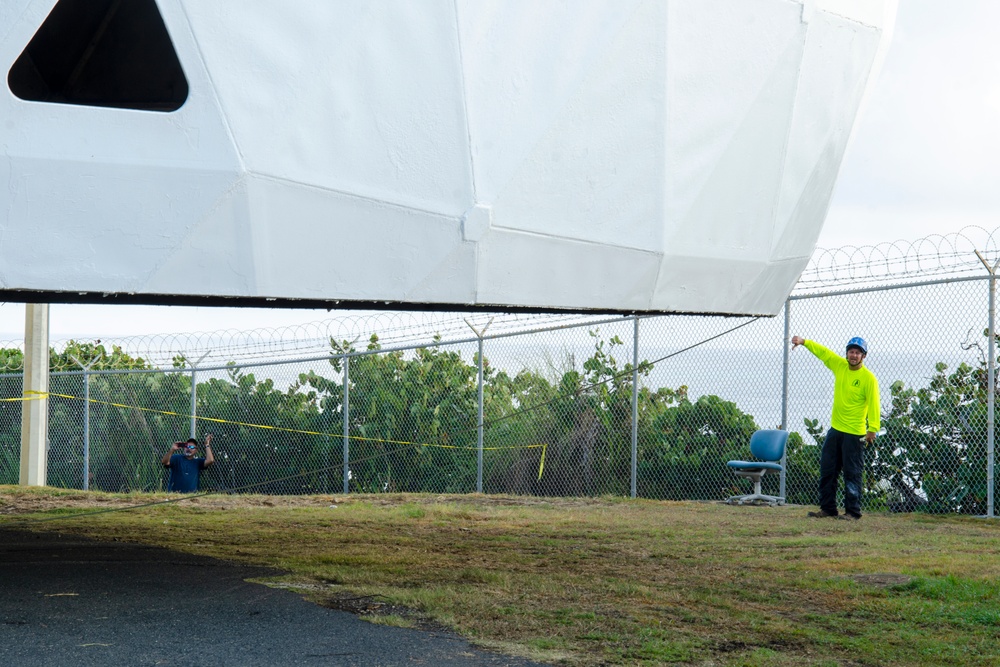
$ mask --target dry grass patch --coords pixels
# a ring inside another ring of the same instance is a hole
[[[119,495],[0,488],[1,524],[55,517],[59,520],[21,524],[33,530],[58,530],[108,540],[127,540],[281,569],[288,573],[267,583],[293,587],[314,601],[393,623],[441,624],[483,645],[559,664],[584,665],[916,665],[998,665],[1000,559],[996,558],[1000,528],[996,523],[958,517],[868,516],[856,523],[807,519],[803,508],[732,507],[714,503],[423,495],[275,497],[209,496],[135,510],[73,517],[82,512],[162,501],[166,496]]]

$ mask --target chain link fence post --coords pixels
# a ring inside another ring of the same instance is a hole
[[[477,362],[478,384],[477,411],[477,472],[476,493],[483,493],[484,434],[484,336],[494,318],[492,317],[481,330],[476,329],[469,321],[465,320],[468,327],[475,333],[478,343],[478,357]]]
[[[477,422],[477,481],[476,491],[481,494],[483,491],[483,463],[484,451],[483,447],[484,425],[484,338],[479,334],[478,341],[478,358],[477,362],[478,370],[478,392],[477,407],[478,411]]]
[[[191,414],[190,421],[190,437],[197,440],[197,384],[196,380],[197,370],[197,366],[212,352],[205,352],[198,360],[191,365],[191,405],[190,410]]]
[[[632,410],[631,445],[631,478],[630,497],[634,500],[637,496],[637,472],[638,450],[638,395],[639,391],[638,378],[639,321],[638,315],[633,315],[633,361],[631,406]]]
[[[73,355],[69,355],[72,360],[83,369],[84,396],[83,445],[83,484],[82,489],[85,491],[89,490],[90,426],[90,369],[100,360],[103,355],[100,355],[88,364],[84,364]]]
[[[348,495],[349,491],[350,474],[349,455],[350,450],[349,439],[349,409],[350,361],[350,356],[344,354],[343,359],[344,376],[343,379],[343,402],[342,406],[343,416],[343,493]]]
[[[782,357],[782,386],[781,409],[781,430],[788,431],[789,366],[790,316],[790,299],[786,299],[784,306],[784,323],[782,345],[783,352]],[[779,473],[779,497],[786,497],[787,448],[787,446],[781,458],[781,469]]]
[[[1000,259],[991,267],[977,249],[976,254],[989,273],[988,325],[987,420],[987,507],[986,518],[994,518],[994,447],[995,425],[995,396],[996,392],[995,377],[995,310],[996,272],[1000,264]]]
[[[989,288],[988,358],[988,378],[987,417],[988,423],[987,444],[987,518],[994,518],[994,451],[995,417],[995,315],[996,270],[997,265],[995,264],[990,271]]]

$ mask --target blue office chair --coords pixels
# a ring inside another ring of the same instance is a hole
[[[775,429],[757,430],[750,439],[750,453],[759,461],[730,461],[726,464],[739,476],[746,477],[754,481],[754,490],[752,494],[730,497],[726,502],[731,505],[766,504],[770,506],[784,505],[785,498],[761,494],[761,480],[768,471],[782,472],[783,468],[780,462],[784,454],[789,435],[787,431]]]

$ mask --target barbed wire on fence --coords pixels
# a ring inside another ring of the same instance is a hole
[[[349,312],[324,320],[288,326],[245,330],[234,329],[125,336],[105,336],[97,340],[67,339],[53,340],[51,346],[59,352],[73,343],[99,344],[108,350],[118,347],[127,354],[157,368],[170,367],[179,356],[191,362],[207,355],[206,362],[222,363],[288,359],[331,353],[331,341],[352,343],[363,349],[373,335],[377,335],[380,345],[387,347],[427,342],[437,337],[444,341],[470,337],[487,329],[491,335],[525,332],[544,327],[579,324],[595,319],[594,315],[572,313],[550,314],[425,312],[413,311],[380,311],[363,313]],[[7,354],[0,356],[0,374],[23,371],[23,356]],[[2,350],[23,350],[23,341],[0,342]],[[52,371],[71,371],[79,368],[70,362],[67,366],[52,367]]]
[[[992,264],[999,256],[1000,227],[990,232],[980,226],[968,226],[957,232],[944,235],[933,234],[916,240],[900,240],[869,246],[845,246],[831,249],[817,248],[792,293],[798,295],[848,286],[859,287],[911,282],[936,278],[984,275],[984,266],[977,253]]]

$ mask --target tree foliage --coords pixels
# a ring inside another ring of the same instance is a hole
[[[343,485],[345,448],[351,492],[474,492],[479,475],[478,357],[467,358],[440,342],[411,352],[385,351],[374,334],[362,351],[347,341],[330,340],[329,368],[301,373],[293,383],[283,383],[232,364],[227,373],[202,379],[179,354],[170,369],[156,369],[116,347],[71,341],[62,352],[51,351],[49,483],[78,488],[84,481],[84,456],[88,457],[88,487],[111,491],[164,490],[166,476],[159,459],[172,441],[189,436],[192,378],[197,377],[198,438],[213,432],[217,464],[203,478],[203,488],[271,493],[339,492]],[[647,378],[653,366],[644,360],[636,368],[621,359],[625,343],[594,330],[591,355],[578,365],[569,356],[558,369],[508,371],[483,358],[482,479],[485,492],[566,496],[631,493],[633,372]],[[986,500],[985,456],[987,383],[985,363],[950,370],[940,363],[926,387],[913,389],[900,382],[891,383],[891,406],[883,422],[887,432],[866,453],[866,501],[869,508],[984,513]],[[749,490],[726,466],[727,460],[747,458],[749,437],[758,427],[753,417],[719,396],[690,397],[687,386],[639,389],[637,401],[637,492],[640,497],[667,499],[719,499]],[[812,504],[817,500],[819,445],[825,428],[816,420],[806,419],[805,436],[791,432],[787,450],[788,474],[785,492],[789,502]],[[0,482],[16,483],[20,444],[20,402],[0,402]],[[20,398],[20,374],[0,375],[0,398]],[[89,451],[84,451],[84,396],[89,390]],[[20,350],[0,349],[0,362],[21,363]],[[765,493],[777,493],[777,475],[765,477]],[[85,387],[80,367],[89,367]]]
[[[892,407],[883,422],[886,432],[866,454],[866,472],[870,480],[869,491],[881,497],[888,509],[896,511],[921,510],[935,512],[957,512],[969,514],[985,514],[987,509],[986,462],[988,383],[985,361],[975,368],[963,363],[949,373],[945,363],[938,363],[927,387],[913,389],[898,381],[891,384]]]

